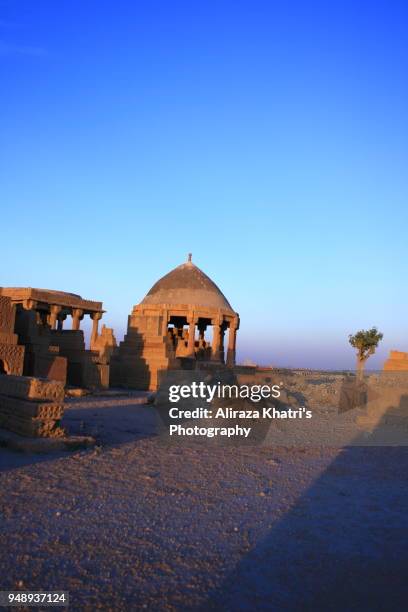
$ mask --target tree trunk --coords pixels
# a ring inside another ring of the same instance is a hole
[[[365,359],[361,358],[362,357],[357,356],[357,362],[356,377],[358,382],[363,381],[364,377],[364,371]]]

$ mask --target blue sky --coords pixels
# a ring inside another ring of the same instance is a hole
[[[2,285],[36,286],[72,291],[104,302],[107,322],[122,337],[132,305],[140,301],[156,279],[183,261],[191,250],[195,262],[217,282],[241,317],[238,345],[240,359],[250,358],[264,364],[340,368],[354,365],[354,355],[346,336],[357,329],[376,325],[385,333],[382,347],[369,363],[380,368],[390,347],[408,351],[407,227],[408,143],[408,6],[406,2],[328,2],[218,1],[199,2],[7,1],[0,1],[0,189],[2,240]]]

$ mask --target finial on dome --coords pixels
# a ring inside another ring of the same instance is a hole
[[[192,253],[189,253],[188,256],[188,262],[192,262]]]

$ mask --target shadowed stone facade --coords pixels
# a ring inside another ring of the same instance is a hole
[[[159,383],[159,372],[174,368],[194,368],[198,361],[206,361],[231,366],[235,365],[236,335],[239,325],[239,315],[234,311],[226,298],[214,282],[192,262],[190,255],[188,261],[173,270],[158,281],[150,290],[142,302],[134,307],[128,319],[128,328],[124,339],[113,353],[111,359],[110,385],[155,390]],[[226,347],[224,340],[228,332],[228,343]],[[212,329],[211,339],[208,333]]]
[[[24,347],[18,344],[18,336],[14,333],[15,317],[15,309],[10,298],[0,295],[0,375],[5,374],[22,375],[23,371],[24,357]]]

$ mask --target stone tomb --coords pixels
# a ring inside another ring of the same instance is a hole
[[[25,346],[24,375],[41,377],[80,387],[107,387],[109,383],[109,351],[101,351],[98,342],[98,324],[103,314],[102,303],[84,299],[79,295],[57,291],[40,289],[3,287],[0,291],[0,295],[7,296],[16,308],[15,330],[19,338],[19,343]],[[80,324],[85,315],[89,315],[93,322],[91,338],[91,350],[86,350],[83,332],[80,328]],[[72,318],[71,329],[67,329],[64,324],[68,317]],[[106,342],[110,341],[110,335],[105,333],[104,337]]]
[[[158,281],[150,290],[140,304],[135,305],[128,319],[127,332],[123,341],[113,353],[111,359],[110,385],[155,390],[159,385],[161,372],[177,368],[194,369],[199,361],[204,361],[231,366],[235,365],[236,334],[239,327],[239,314],[235,312],[226,298],[214,282],[192,262],[190,255],[188,261],[173,270]],[[224,337],[228,332],[228,347],[224,346]]]

